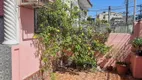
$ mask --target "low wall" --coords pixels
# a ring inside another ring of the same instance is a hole
[[[118,60],[119,60],[123,61],[128,55],[130,52],[130,46],[131,48],[130,42],[131,38],[131,34],[127,33],[111,33],[108,38],[108,40],[106,44],[109,46],[112,46],[111,51],[110,49],[109,55],[110,55],[114,58]]]
[[[116,60],[123,61],[125,61],[130,53],[130,51],[131,45],[129,43],[131,39],[131,34],[125,33],[110,33],[110,34],[106,43],[106,45],[111,46],[111,47],[110,51],[103,56],[103,57],[99,59],[98,63],[100,66],[101,67],[106,69],[108,66],[112,66],[115,67],[115,64]],[[110,58],[109,59],[105,57],[109,56]]]

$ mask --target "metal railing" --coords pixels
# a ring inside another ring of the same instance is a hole
[[[38,2],[46,3],[50,1],[51,0],[23,0],[20,2],[25,3],[40,3]]]

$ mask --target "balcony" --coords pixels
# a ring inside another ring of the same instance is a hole
[[[44,5],[50,1],[52,2],[54,0],[21,0],[20,5],[21,6],[31,8],[35,8],[40,7]]]

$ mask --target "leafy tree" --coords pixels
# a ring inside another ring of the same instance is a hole
[[[94,44],[95,38],[93,38],[94,36],[94,30],[93,28],[88,26],[87,28],[81,27],[82,26],[76,27],[75,28],[74,24],[77,20],[79,17],[79,11],[78,7],[69,8],[69,6],[65,4],[63,4],[61,0],[57,0],[53,3],[49,3],[38,10],[38,25],[41,29],[41,31],[38,35],[38,38],[44,47],[43,46],[44,51],[41,55],[41,60],[43,67],[44,70],[51,69],[54,60],[58,61],[58,60],[65,64],[59,64],[59,66],[66,66],[65,61],[67,61],[67,66],[69,61],[70,61],[76,65],[77,66],[86,67],[89,65],[92,67],[96,67],[96,60],[94,56],[95,47],[98,47],[91,44]],[[105,43],[101,43],[103,46],[104,44]],[[101,42],[97,43],[97,44],[101,44],[99,43]]]

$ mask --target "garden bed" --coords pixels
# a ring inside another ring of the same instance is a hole
[[[133,76],[123,76],[123,77],[117,74],[109,72],[97,72],[99,71],[95,72],[91,72],[83,71],[78,71],[74,72],[73,70],[73,72],[69,71],[64,71],[66,72],[61,71],[57,71],[54,73],[52,73],[52,79],[48,77],[49,78],[44,79],[47,80],[138,80],[131,77]]]

